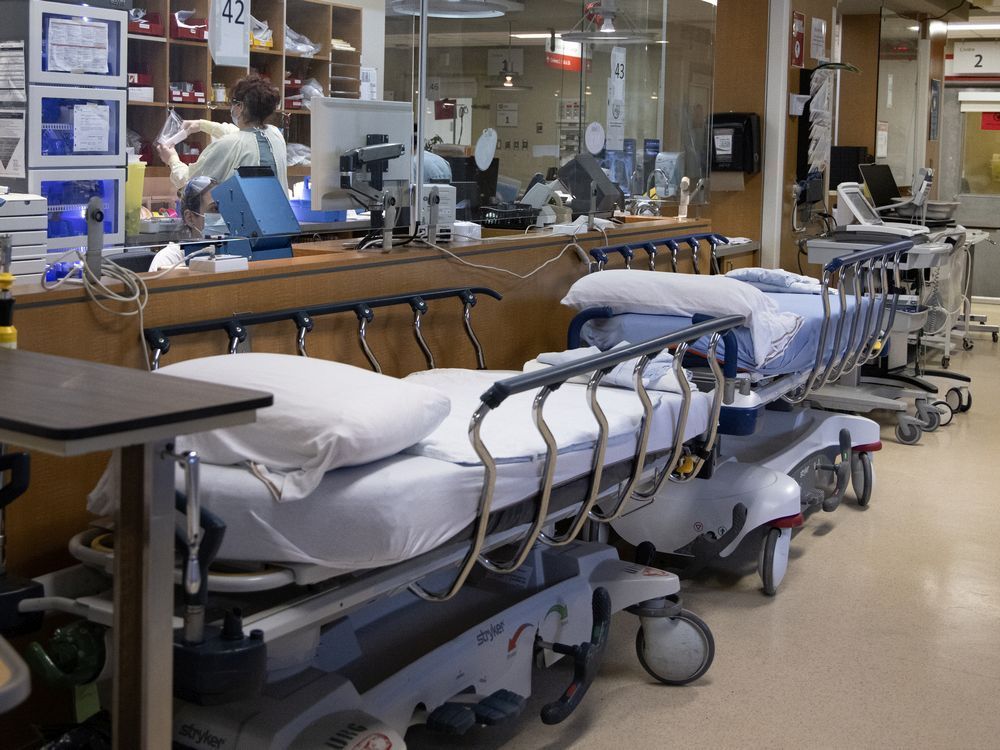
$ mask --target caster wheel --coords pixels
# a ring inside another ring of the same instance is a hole
[[[961,412],[964,400],[961,389],[957,388],[950,388],[947,392],[945,398],[947,405],[951,408],[953,412]]]
[[[941,413],[935,408],[931,407],[927,407],[919,412],[916,417],[921,421],[921,429],[925,432],[933,432],[937,430],[941,423]]]
[[[858,505],[863,508],[868,508],[873,491],[875,478],[871,455],[867,452],[853,454],[852,461],[852,486]]]
[[[791,529],[770,528],[764,538],[759,555],[758,564],[758,572],[761,578],[763,586],[763,592],[768,596],[774,596],[787,570],[791,533]]]
[[[940,400],[934,402],[932,405],[938,412],[940,416],[940,425],[943,426],[950,424],[954,417],[955,413],[947,402],[948,401]]]
[[[999,333],[995,331],[991,333],[993,343],[997,343],[1000,342],[1000,333]]]
[[[685,685],[699,678],[707,672],[714,658],[714,639],[710,630],[704,622],[690,611],[682,610],[679,615],[667,618],[645,618],[636,635],[635,647],[638,660],[647,673],[660,682],[670,685]]]
[[[942,368],[947,370],[950,366],[950,357],[942,357],[941,364]]]
[[[918,443],[922,434],[922,431],[919,425],[914,424],[907,422],[897,424],[895,432],[897,440],[901,443],[907,445],[913,445]]]
[[[962,413],[968,412],[972,406],[972,396],[971,392],[967,392],[964,403],[960,406],[958,411]]]
[[[974,347],[974,342],[970,339],[964,338],[962,342],[963,348],[966,351],[971,351]]]

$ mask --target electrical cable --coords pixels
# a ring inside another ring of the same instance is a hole
[[[439,251],[449,257],[466,266],[483,270],[493,271],[509,275],[518,279],[523,280],[530,278],[551,264],[562,258],[565,253],[571,249],[575,249],[579,253],[585,253],[582,247],[573,239],[563,247],[557,255],[549,259],[531,271],[523,275],[508,269],[470,262],[462,258],[450,250],[424,239],[420,239],[419,242]]]

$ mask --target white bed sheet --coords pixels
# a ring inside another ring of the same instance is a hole
[[[483,479],[482,465],[464,465],[420,455],[401,454],[371,464],[329,472],[311,496],[291,503],[276,503],[263,484],[244,468],[203,465],[201,475],[203,505],[226,521],[227,529],[220,553],[220,559],[315,564],[330,568],[336,573],[386,566],[429,552],[458,534],[474,520]],[[543,463],[540,455],[530,459],[500,464],[493,510],[501,510],[537,492]],[[619,405],[606,405],[602,390],[602,403],[612,423],[626,426],[610,438],[605,464],[626,460],[634,454],[638,423],[630,411],[619,415]],[[681,401],[679,394],[654,393],[656,411],[649,444],[652,451],[670,446]],[[556,470],[557,484],[589,472],[597,430],[594,423],[589,445],[559,454]],[[684,440],[692,439],[706,431],[711,408],[711,394],[694,392]],[[453,412],[465,415],[447,422],[466,440],[467,426],[473,410],[468,402],[468,389],[453,395]],[[556,392],[577,396],[580,410],[588,415],[584,386],[568,384]],[[475,373],[488,385],[511,373]],[[493,414],[490,418],[505,420],[500,414]]]

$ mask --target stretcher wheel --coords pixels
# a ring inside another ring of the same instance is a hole
[[[962,414],[970,410],[972,405],[972,396],[971,392],[967,392],[965,402],[960,406],[959,410]]]
[[[964,399],[961,389],[954,387],[948,390],[945,397],[946,402],[953,412],[960,412],[964,410],[962,408]]]
[[[926,408],[917,414],[917,418],[921,420],[921,429],[925,432],[934,432],[941,426],[941,415],[936,408]]]
[[[858,505],[863,508],[868,507],[874,489],[874,469],[870,452],[861,452],[852,455],[852,486]]]
[[[997,343],[1000,342],[1000,335],[997,331],[993,331],[991,334],[992,339],[993,343]]]
[[[918,443],[922,435],[922,431],[919,425],[907,422],[902,422],[897,424],[895,432],[897,440],[902,444],[911,445]]]
[[[635,646],[638,660],[648,674],[664,684],[679,686],[693,682],[706,673],[714,659],[714,639],[708,626],[698,617],[688,610],[681,610],[680,615],[664,618],[645,618],[636,635]]]
[[[950,424],[954,417],[955,412],[947,402],[943,400],[940,400],[933,402],[932,406],[940,413],[940,422],[941,426],[946,426]]]
[[[764,538],[761,548],[758,561],[758,572],[762,581],[764,594],[768,596],[774,596],[787,570],[791,533],[791,529],[770,528]]]
[[[943,369],[949,369],[950,365],[950,357],[946,356],[941,358],[941,365]]]
[[[971,351],[974,347],[974,343],[971,339],[967,338],[963,338],[962,344],[965,351]]]

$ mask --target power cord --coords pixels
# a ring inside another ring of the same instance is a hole
[[[121,317],[134,317],[138,320],[140,342],[147,368],[153,369],[144,336],[144,312],[149,296],[147,281],[159,279],[180,267],[192,258],[204,255],[215,255],[214,246],[191,253],[171,266],[143,279],[135,272],[106,260],[102,260],[99,275],[95,275],[85,262],[85,252],[81,250],[72,250],[62,254],[52,263],[56,263],[74,255],[82,264],[65,276],[53,282],[48,282],[44,273],[41,280],[41,287],[48,291],[57,289],[65,285],[82,285],[89,299],[104,312]],[[105,284],[105,278],[122,284],[122,291],[116,291]],[[116,309],[107,305],[105,301],[121,305],[131,305],[133,309]]]

